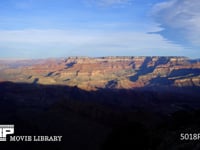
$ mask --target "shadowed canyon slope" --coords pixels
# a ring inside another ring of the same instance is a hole
[[[4,81],[21,82],[38,84],[53,85],[51,84],[60,85],[76,86],[79,88],[86,90],[95,90],[100,88],[123,89],[129,89],[136,88],[157,86],[161,87],[167,87],[171,86],[178,87],[183,87],[188,86],[192,87],[196,86],[200,86],[200,62],[197,60],[191,60],[185,57],[144,57],[101,57],[97,58],[83,57],[69,57],[65,59],[59,59],[33,60],[16,61],[10,62],[1,61],[0,81]]]
[[[0,124],[15,124],[15,135],[63,135],[63,141],[59,143],[23,143],[17,142],[1,144],[4,149],[44,149],[77,150],[81,149],[94,150],[120,149],[157,150],[178,150],[183,148],[188,149],[198,149],[200,146],[199,142],[195,145],[193,141],[179,141],[180,133],[200,133],[200,120],[199,116],[200,112],[200,96],[199,92],[200,86],[200,65],[199,60],[193,60],[183,57],[104,57],[98,58],[76,57],[71,57],[64,59],[24,60],[0,60]]]

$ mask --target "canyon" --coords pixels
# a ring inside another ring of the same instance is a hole
[[[81,89],[89,91],[93,90],[97,90],[102,88],[111,89],[131,89],[147,87],[200,87],[200,60],[191,60],[185,57],[173,57],[175,56],[163,57],[156,56],[148,57],[142,56],[136,57],[129,57],[99,57],[95,58],[87,57],[72,57],[56,59],[24,60],[14,61],[10,62],[1,60],[0,71],[0,81],[9,81],[17,83],[28,83],[48,85],[66,85],[72,87],[77,87]]]
[[[148,57],[143,56],[135,57],[119,57],[100,57],[96,58],[86,57],[78,57],[56,58],[29,60],[0,60],[0,124],[15,124],[15,135],[41,136],[46,135],[50,136],[55,135],[63,136],[62,142],[54,142],[48,145],[43,142],[35,142],[29,141],[28,145],[24,142],[20,143],[16,142],[8,143],[0,146],[6,149],[39,149],[71,149],[75,150],[83,149],[94,150],[121,149],[131,149],[147,150],[145,149],[157,150],[186,149],[200,148],[199,142],[195,146],[193,141],[179,141],[180,133],[190,132],[195,133],[200,131],[200,121],[199,117],[200,111],[200,89],[200,63],[199,59],[192,60],[186,57],[175,57],[177,56],[161,57],[156,56]]]

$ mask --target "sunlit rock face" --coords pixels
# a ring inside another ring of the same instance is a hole
[[[185,57],[147,57],[142,56],[138,57],[101,57],[97,58],[83,57],[70,57],[63,59],[30,60],[22,60],[10,62],[9,61],[1,60],[0,71],[0,81],[4,81],[21,82],[37,84],[54,85],[62,85],[75,86],[82,89],[87,90],[96,90],[100,88],[123,89],[131,89],[143,87],[151,87],[155,86],[170,87],[172,86],[177,87],[183,87],[200,86],[200,62],[197,60],[191,60]]]

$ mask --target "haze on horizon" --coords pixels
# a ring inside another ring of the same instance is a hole
[[[0,4],[0,58],[41,58],[56,57],[79,56],[89,56],[93,57],[108,56],[184,56],[194,58],[200,58],[200,1],[198,0],[75,0],[22,0],[3,0]]]

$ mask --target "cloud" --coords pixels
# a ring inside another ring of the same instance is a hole
[[[77,55],[96,56],[119,55],[183,55],[184,48],[179,45],[171,43],[158,34],[148,34],[144,32],[128,31],[110,31],[106,32],[93,30],[94,31],[88,30],[31,30],[14,30],[12,31],[0,30],[0,50],[1,52],[0,57],[2,57],[9,51],[10,54],[7,54],[8,55],[17,53],[21,56],[30,57],[46,57],[47,55],[50,57]]]
[[[200,46],[200,8],[200,1],[198,0],[170,0],[168,1],[159,3],[154,6],[153,10],[153,14],[156,20],[164,30],[161,32],[160,33],[167,38],[171,40],[176,40],[179,42],[187,42],[193,45],[194,46]]]
[[[104,7],[113,6],[123,6],[132,4],[132,1],[134,0],[86,0],[87,4],[92,5],[96,5]]]
[[[17,1],[11,1],[15,8],[20,9],[28,9],[32,8],[34,2],[32,1],[34,0],[19,0]]]

